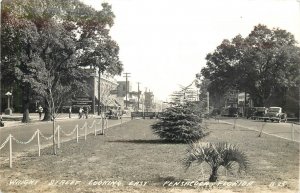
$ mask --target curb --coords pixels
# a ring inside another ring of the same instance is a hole
[[[267,135],[275,137],[286,140],[293,142],[300,143],[300,141],[296,140],[289,139],[278,135],[272,134],[262,131],[262,133],[263,133]],[[260,132],[260,131],[250,127],[241,125],[240,124],[236,124],[237,127],[239,127],[254,131],[259,132]],[[226,124],[233,125],[235,124],[225,121],[220,121],[220,123],[224,123]]]

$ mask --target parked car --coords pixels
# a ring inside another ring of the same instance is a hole
[[[239,113],[238,112],[239,108],[233,107],[226,107],[228,108],[224,108],[221,113],[221,116],[236,117],[238,117]]]
[[[265,107],[253,107],[256,109],[253,116],[252,115],[252,119],[259,119],[263,117],[265,117],[266,114],[268,109]]]
[[[265,123],[268,120],[273,121],[271,122],[278,121],[279,124],[281,121],[286,122],[287,120],[287,114],[282,112],[282,108],[280,107],[270,107],[268,110],[268,111],[265,116],[264,119]]]
[[[216,116],[221,114],[221,113],[220,109],[216,108],[214,108],[211,113],[211,116]]]
[[[108,119],[120,119],[122,115],[122,114],[119,110],[115,110],[111,109],[106,112],[106,117],[108,117]]]
[[[247,119],[251,118],[255,115],[256,109],[257,108],[252,107],[248,107],[247,109],[246,107],[245,115]]]

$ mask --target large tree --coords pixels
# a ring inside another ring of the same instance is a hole
[[[36,59],[37,55],[37,50],[38,46],[36,43],[39,37],[39,35],[36,26],[30,21],[25,18],[20,16],[20,12],[17,11],[18,3],[14,4],[9,1],[3,1],[3,9],[1,13],[2,18],[1,23],[2,27],[1,40],[1,48],[2,52],[1,57],[1,71],[2,75],[1,79],[1,83],[11,88],[15,83],[20,87],[22,95],[23,113],[23,117],[22,122],[29,122],[29,105],[31,97],[31,92],[32,90],[27,78],[31,74],[26,65]]]
[[[213,53],[208,54],[206,58],[207,62],[206,67],[202,69],[202,75],[211,81],[208,90],[213,93],[217,91],[220,94],[225,94],[227,90],[236,89],[249,93],[254,101],[255,105],[261,106],[266,105],[270,105],[271,98],[276,92],[296,86],[299,82],[298,70],[300,66],[299,47],[296,46],[296,42],[292,34],[284,30],[276,28],[270,29],[263,25],[257,25],[249,35],[245,38],[243,38],[239,35],[231,40],[224,40]]]
[[[110,28],[113,24],[114,15],[111,10],[111,6],[106,3],[102,4],[103,10],[97,11],[76,0],[62,1],[57,0],[39,1],[4,1],[3,21],[5,31],[1,37],[3,40],[2,48],[8,47],[7,52],[2,54],[3,61],[6,61],[3,70],[7,74],[6,77],[14,77],[14,79],[21,83],[25,95],[23,102],[25,120],[28,120],[28,108],[30,101],[29,91],[35,86],[34,91],[43,96],[46,104],[46,111],[44,120],[49,120],[51,107],[49,99],[50,95],[49,88],[46,93],[43,89],[39,88],[35,85],[43,84],[37,74],[36,68],[45,69],[53,80],[52,89],[59,89],[60,84],[68,82],[72,82],[72,76],[78,80],[82,77],[80,66],[97,65],[102,72],[107,70],[113,74],[119,74],[122,70],[122,65],[119,60],[118,56],[118,45],[110,38],[109,33]],[[100,62],[96,60],[97,56],[101,58]],[[12,82],[7,78],[3,79],[7,82]],[[90,57],[92,52],[94,57]],[[66,81],[62,81],[66,77]]]
[[[7,47],[11,42],[19,45],[11,48],[10,52],[3,55],[6,62],[8,74],[13,74],[16,80],[23,84],[22,89],[24,92],[33,91],[44,99],[45,103],[45,116],[44,120],[53,120],[53,135],[55,127],[55,119],[57,110],[66,99],[68,99],[77,92],[83,91],[87,86],[84,81],[88,78],[86,72],[82,67],[90,65],[97,65],[102,72],[107,70],[113,74],[121,73],[122,69],[122,65],[118,57],[119,48],[116,42],[111,39],[109,35],[110,28],[113,24],[113,20],[114,16],[109,5],[104,2],[102,10],[97,11],[77,0],[62,1],[58,0],[36,1],[24,1],[17,0],[13,1],[5,1],[5,20],[7,29],[3,35],[4,39],[9,39],[5,42]],[[25,99],[23,105],[28,110],[30,96]],[[55,144],[54,142],[54,153],[56,153]],[[14,22],[20,25],[13,25]],[[101,60],[94,60],[99,57]]]
[[[300,48],[296,46],[296,42],[293,35],[285,30],[277,29],[270,30],[265,26],[258,24],[245,40],[244,54],[238,66],[238,71],[240,74],[239,79],[240,87],[244,88],[252,97],[256,105],[270,105],[271,98],[276,92],[296,86],[299,82],[299,75],[298,70],[300,67]]]

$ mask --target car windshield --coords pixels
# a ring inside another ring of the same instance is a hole
[[[275,108],[277,107],[270,107],[269,110],[269,112],[279,112],[280,110],[280,108],[279,107]]]
[[[265,107],[257,107],[257,111],[265,111]]]

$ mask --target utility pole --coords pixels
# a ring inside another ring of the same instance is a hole
[[[101,84],[100,86],[101,80],[101,71],[99,66],[98,73],[98,115],[100,115],[101,111],[100,104],[101,106]]]
[[[139,112],[139,106],[140,96],[140,92],[139,88],[140,82],[138,82],[138,104],[137,108]]]
[[[245,89],[245,93],[244,91],[245,94],[244,99],[244,107],[243,116],[246,116],[246,106],[247,94]]]
[[[102,74],[99,62],[99,56],[96,56],[96,63],[98,67],[98,107],[97,109],[98,113],[98,117],[101,113],[101,72]],[[101,58],[100,61],[101,63]]]
[[[128,100],[127,102],[128,98],[127,100],[128,90],[128,78],[131,76],[128,76],[132,73],[126,73],[128,72],[124,73],[122,73],[126,76],[122,76],[126,78],[125,89],[126,89],[125,94],[126,92],[126,99],[125,104],[127,110],[128,104]]]

